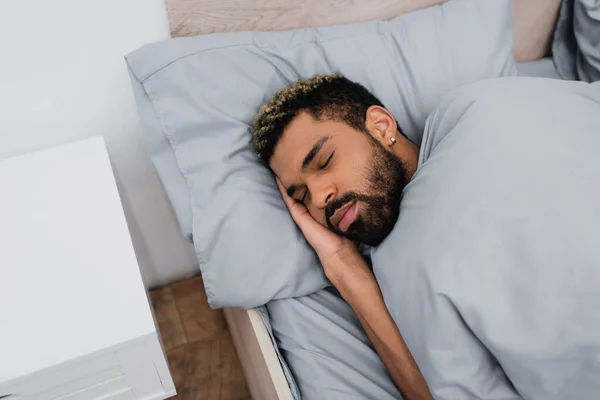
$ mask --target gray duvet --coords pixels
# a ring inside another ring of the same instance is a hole
[[[372,253],[372,261],[388,307],[437,399],[600,399],[600,83],[592,84],[532,78],[502,78],[467,86],[447,96],[428,120],[416,176],[405,189],[400,217],[391,235]]]

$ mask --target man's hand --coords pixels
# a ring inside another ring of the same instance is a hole
[[[287,193],[281,181],[277,178],[277,185],[287,208],[306,239],[310,244],[317,254],[327,277],[336,288],[341,291],[341,285],[346,285],[348,279],[354,280],[355,277],[367,278],[375,281],[373,274],[368,268],[365,263],[357,263],[353,261],[362,258],[355,243],[350,240],[331,231],[316,221],[308,211],[304,205],[291,198]],[[353,269],[349,266],[357,266]]]
[[[347,251],[356,249],[356,245],[351,241],[331,231],[316,221],[310,214],[306,207],[289,196],[286,191],[280,180],[277,177],[277,183],[283,199],[292,217],[303,233],[305,237],[319,256],[326,259],[342,251]]]

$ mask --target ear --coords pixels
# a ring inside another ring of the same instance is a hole
[[[373,137],[379,141],[383,145],[387,147],[393,145],[392,138],[396,138],[397,130],[397,125],[395,119],[388,110],[380,106],[375,105],[370,107],[369,107],[366,113],[366,124],[367,128]]]

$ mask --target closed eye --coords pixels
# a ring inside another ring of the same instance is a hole
[[[305,190],[302,197],[301,202],[304,203],[305,203],[306,198],[308,193],[308,190]]]
[[[335,152],[328,157],[326,161],[319,169],[320,170],[324,170],[329,165],[332,160],[333,156],[334,156]]]
[[[299,203],[304,203],[306,199],[308,193],[308,189],[307,188],[303,188],[305,189],[301,192],[299,190],[296,194],[300,193],[300,197],[292,196],[293,200]]]

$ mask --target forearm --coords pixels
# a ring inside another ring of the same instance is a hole
[[[358,317],[364,329],[395,383],[406,400],[425,399],[432,399],[429,389],[418,367],[386,307],[379,287],[368,267],[360,255],[342,255],[329,263],[340,263],[336,266],[328,265],[325,269],[344,272],[338,276],[333,277],[332,281]],[[363,263],[357,266],[356,263]]]
[[[372,296],[369,301],[355,300],[360,294],[354,296],[350,294],[347,300],[357,315],[364,329],[395,383],[406,400],[421,399],[432,399],[428,386],[393,320],[389,314],[381,297],[375,297],[377,293],[363,293],[367,296]]]

